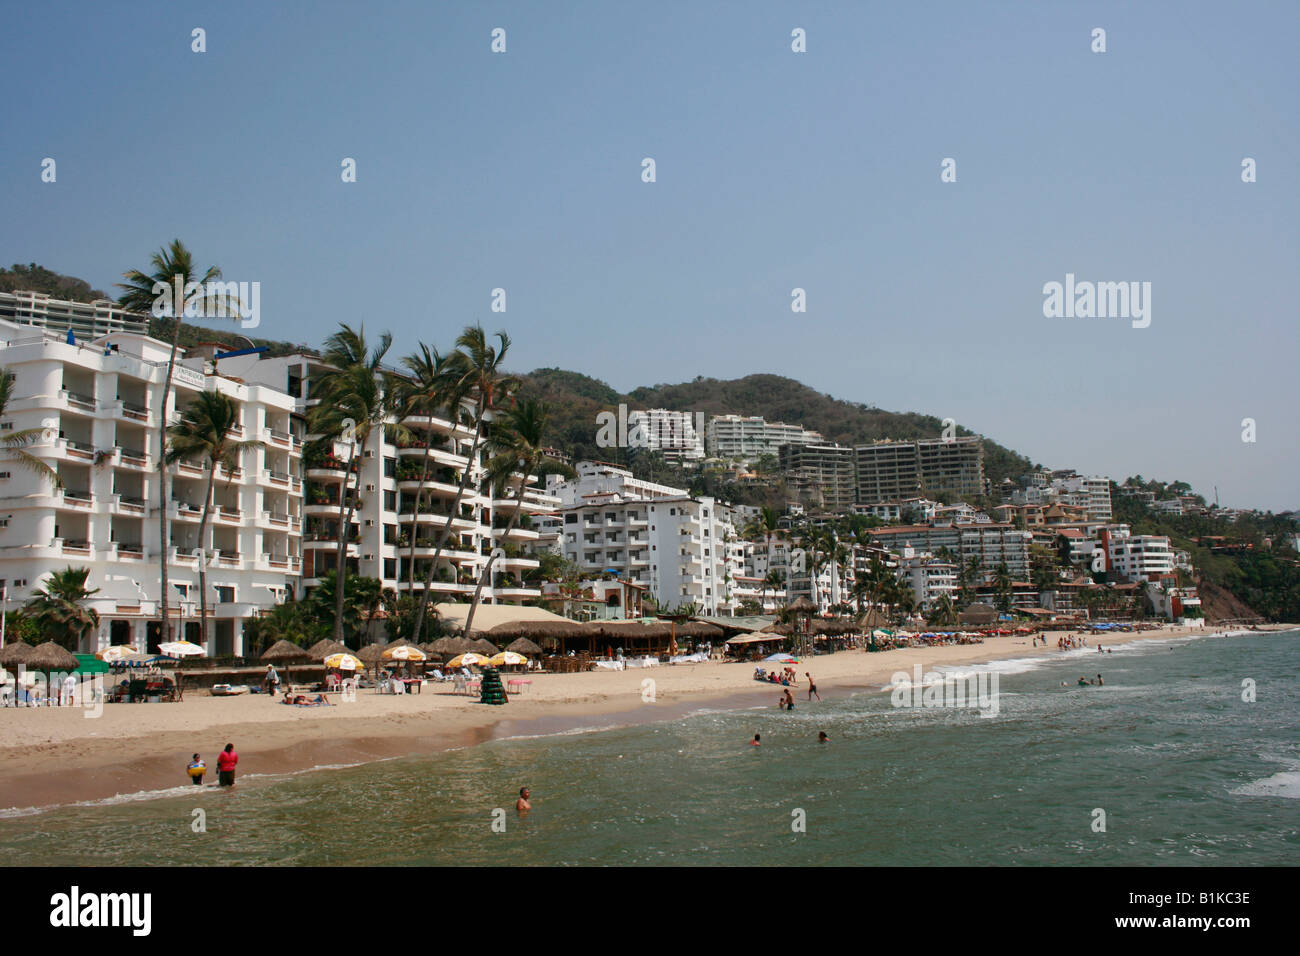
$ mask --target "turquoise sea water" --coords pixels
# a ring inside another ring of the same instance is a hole
[[[988,718],[969,708],[894,709],[887,693],[865,692],[798,706],[792,714],[771,709],[696,713],[680,721],[496,742],[442,754],[275,778],[244,777],[235,791],[188,790],[26,814],[0,814],[0,860],[27,865],[277,864],[920,865],[1300,864],[1300,632],[1147,642],[1106,655],[1081,650],[1048,660],[999,662],[999,714]],[[521,821],[511,808],[520,785],[532,788],[534,811]],[[1103,687],[1074,687],[1078,675],[1102,671]],[[1242,702],[1242,681],[1255,680],[1257,701]],[[194,833],[195,809],[206,813],[206,832]],[[1098,809],[1105,812],[1105,833],[1094,830]],[[833,738],[827,746],[815,742],[820,729]],[[747,745],[755,732],[762,733],[762,747]]]

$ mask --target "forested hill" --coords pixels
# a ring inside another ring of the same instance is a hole
[[[552,368],[535,370],[524,377],[524,395],[544,399],[551,407],[552,428],[556,444],[578,457],[611,459],[613,450],[595,447],[596,417],[600,411],[616,411],[620,402],[632,410],[659,407],[708,415],[722,414],[758,415],[768,421],[799,425],[820,432],[826,439],[850,446],[879,439],[940,438],[944,426],[939,418],[912,412],[894,412],[838,399],[819,392],[793,379],[771,374],[757,374],[734,380],[700,378],[688,383],[638,388],[623,396],[604,382],[579,373]],[[1033,468],[1029,459],[986,438],[984,442],[986,475],[996,484],[1006,477],[1016,478]],[[973,434],[958,425],[957,435]]]

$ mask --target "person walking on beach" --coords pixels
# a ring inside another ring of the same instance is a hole
[[[234,748],[233,743],[228,743],[217,759],[219,786],[233,786],[235,779],[235,770],[238,760],[238,755]]]
[[[519,796],[516,802],[515,808],[518,814],[523,815],[531,810],[530,795],[530,790],[526,787],[522,787],[519,792]]]
[[[206,766],[198,754],[194,753],[191,761],[187,767],[187,771],[192,781],[192,785],[201,785],[206,770]]]
[[[267,671],[264,680],[268,694],[273,695],[278,691],[279,679],[278,674],[273,665],[268,664]]]
[[[822,700],[819,694],[814,680],[809,672],[804,672],[809,681],[808,695],[808,699],[810,702],[815,694],[819,703]]]

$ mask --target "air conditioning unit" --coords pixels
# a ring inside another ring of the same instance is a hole
[[[375,523],[373,519],[365,519],[364,523],[366,527],[373,527]]]
[[[362,559],[366,561],[371,561],[375,560],[375,556],[372,554],[365,554]]]
[[[375,492],[376,488],[375,484],[371,483],[365,485],[365,490],[368,492]]]
[[[364,453],[364,457],[368,459],[373,459],[375,456],[375,452],[372,450],[366,450]]]

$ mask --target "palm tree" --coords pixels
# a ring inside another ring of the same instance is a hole
[[[998,606],[1005,612],[1011,609],[1012,577],[1005,562],[1000,562],[994,570],[993,581],[998,597]]]
[[[943,593],[935,602],[929,620],[932,625],[951,625],[957,623],[957,613],[951,596]]]
[[[769,588],[775,591],[781,589],[784,583],[785,575],[777,569],[769,569],[762,581],[760,593],[760,614],[766,613],[765,595]]]
[[[192,255],[179,239],[175,240],[150,257],[150,273],[133,269],[122,274],[127,281],[117,286],[124,290],[118,301],[125,310],[162,317],[170,312],[174,320],[172,339],[158,410],[159,450],[158,454],[159,486],[158,490],[160,538],[160,641],[170,641],[168,563],[170,537],[168,507],[170,496],[170,476],[166,462],[167,422],[178,343],[185,313],[192,306],[222,317],[238,318],[238,300],[227,294],[208,291],[208,283],[222,276],[220,268],[208,267],[198,279]],[[159,308],[160,294],[177,288],[181,290],[181,302],[172,301],[170,308]]]
[[[62,481],[56,470],[37,457],[25,450],[26,446],[33,444],[45,436],[47,429],[36,427],[0,434],[0,448],[10,453],[13,462],[49,482],[57,489],[63,487]],[[14,394],[16,376],[9,369],[0,369],[0,419],[4,418]]]
[[[530,476],[560,473],[571,476],[575,473],[566,465],[548,456],[545,451],[548,410],[544,404],[530,400],[519,403],[507,411],[503,420],[494,423],[489,448],[491,453],[487,477],[495,498],[506,498],[513,483],[516,503],[501,539],[503,543],[514,529],[523,511],[522,499]],[[492,547],[474,593],[464,626],[464,633],[469,636],[483,587],[491,580],[491,570],[498,548]]]
[[[474,409],[473,418],[473,439],[454,501],[439,535],[433,558],[428,567],[413,633],[420,634],[432,592],[432,584],[440,556],[448,540],[477,461],[485,430],[485,425],[519,384],[517,379],[504,373],[503,362],[512,342],[505,332],[496,332],[497,346],[491,346],[480,324],[465,328],[457,340],[457,348],[450,358],[448,371],[455,384],[449,387],[454,394],[472,397]]]
[[[411,380],[403,384],[400,394],[403,418],[410,416],[432,417],[445,410],[454,427],[457,423],[460,409],[464,396],[463,381],[453,375],[450,357],[441,354],[423,343],[419,343],[419,351],[405,357],[402,362],[411,374]],[[425,485],[428,480],[431,459],[427,452],[422,456],[420,476],[415,496],[409,543],[408,568],[408,593],[414,595],[416,541],[420,530],[418,521]]]
[[[53,572],[43,588],[36,590],[24,609],[25,614],[40,632],[71,651],[76,650],[82,637],[89,631],[96,629],[99,623],[98,615],[93,609],[82,606],[81,602],[97,593],[99,589],[89,589],[85,587],[89,572],[88,568],[79,569],[68,565],[63,571]]]
[[[199,547],[198,565],[200,600],[200,643],[206,648],[208,639],[206,572],[208,560],[207,536],[213,503],[213,496],[217,465],[223,465],[229,476],[238,468],[244,451],[262,444],[254,439],[238,441],[232,437],[239,424],[239,406],[233,399],[216,391],[205,391],[197,396],[186,408],[181,422],[169,429],[171,441],[166,460],[169,465],[183,459],[201,458],[207,463],[208,477],[198,535]]]
[[[332,368],[313,382],[313,397],[321,400],[308,414],[308,431],[318,436],[316,441],[332,448],[334,441],[348,444],[348,460],[339,497],[339,518],[336,569],[339,574],[332,639],[343,642],[343,618],[347,573],[346,551],[353,516],[358,505],[360,482],[355,480],[350,492],[346,484],[372,437],[381,435],[386,422],[395,409],[397,394],[392,374],[382,369],[382,361],[392,342],[391,333],[383,333],[377,346],[372,351],[365,340],[364,326],[356,329],[342,323],[339,330],[327,339],[323,358]]]

